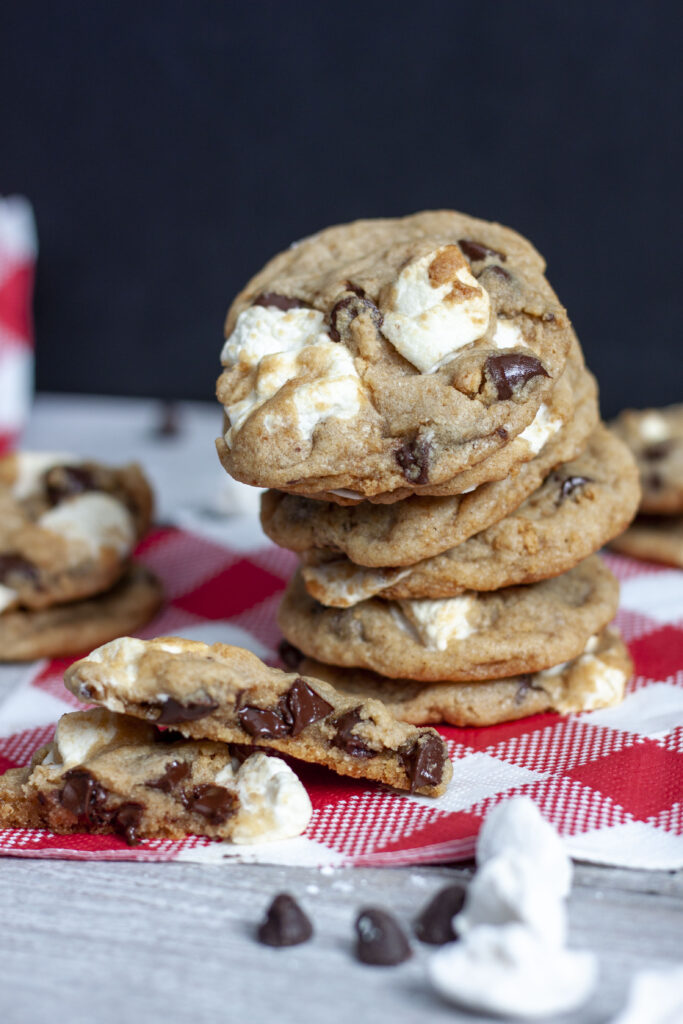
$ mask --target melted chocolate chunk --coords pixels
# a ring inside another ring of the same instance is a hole
[[[374,303],[365,297],[364,293],[360,294],[361,290],[354,289],[354,294],[346,296],[337,302],[330,313],[330,322],[329,333],[332,340],[336,342],[340,342],[342,334],[346,332],[350,323],[358,316],[364,313],[368,313],[377,330],[381,329],[383,322],[383,315]]]
[[[498,278],[500,280],[508,282],[512,280],[512,274],[504,268],[497,264],[493,264],[485,268],[475,276],[485,284],[487,279],[494,277]]]
[[[155,742],[169,745],[179,742],[186,742],[187,738],[178,731],[170,728],[163,729],[157,729],[154,739]]]
[[[399,752],[401,762],[411,783],[411,793],[423,787],[437,785],[442,781],[444,760],[444,748],[439,736],[427,734],[414,742],[410,748]]]
[[[526,674],[519,677],[517,691],[516,691],[514,700],[516,705],[521,705],[525,700],[529,690],[542,691],[543,688],[533,684],[531,675]]]
[[[558,498],[558,503],[574,494],[575,491],[587,484],[593,481],[590,478],[578,475],[565,478],[560,485],[560,492]]]
[[[283,947],[301,944],[311,938],[313,930],[310,920],[290,894],[280,893],[273,901],[267,910],[266,915],[257,932],[258,939],[261,943],[275,947]]]
[[[59,800],[63,807],[75,816],[79,821],[91,826],[97,827],[107,822],[109,814],[104,807],[107,794],[105,790],[86,769],[72,769],[63,775],[64,785],[59,794]]]
[[[364,741],[353,733],[353,728],[361,721],[360,708],[355,708],[342,715],[334,722],[336,733],[332,741],[332,744],[351,756],[362,759],[376,757],[378,752],[370,749]]]
[[[309,303],[297,298],[288,297],[275,293],[269,292],[260,294],[253,300],[252,305],[266,307],[273,307],[282,311],[286,311],[297,308],[310,308]]]
[[[278,649],[279,656],[285,667],[291,671],[296,671],[303,658],[302,652],[288,641],[283,639],[280,643]]]
[[[496,429],[496,434],[503,440],[507,440],[508,436],[508,431],[504,427],[500,427]]]
[[[168,794],[181,782],[187,778],[190,773],[190,765],[185,762],[174,760],[167,764],[163,775],[154,781],[146,783],[147,787],[158,789],[164,793]]]
[[[186,804],[189,810],[202,816],[212,825],[219,825],[225,822],[236,810],[237,796],[224,787],[211,784],[203,784],[195,787],[191,794],[186,797]]]
[[[488,247],[482,243],[477,241],[466,239],[459,239],[458,244],[465,256],[472,261],[480,261],[484,260],[488,257],[495,257],[504,262],[506,261],[506,255],[494,249]]]
[[[141,805],[133,802],[129,802],[123,804],[113,812],[111,820],[112,825],[116,833],[122,836],[128,845],[134,845],[139,841],[139,837],[138,833],[145,808]]]
[[[650,461],[659,461],[666,457],[671,451],[673,446],[673,442],[670,438],[662,441],[650,444],[641,453],[643,459]]]
[[[333,710],[332,706],[315,692],[303,679],[299,678],[295,681],[287,692],[279,698],[276,706],[272,708],[263,708],[247,705],[239,709],[237,713],[241,725],[250,735],[265,738],[275,738],[287,736],[296,737],[309,725],[325,717]]]
[[[415,934],[420,941],[435,945],[439,945],[456,940],[458,936],[453,925],[453,917],[460,912],[464,904],[467,888],[463,882],[442,888],[424,908],[415,922]]]
[[[412,954],[408,941],[398,922],[388,913],[380,909],[371,907],[361,910],[355,922],[357,936],[356,951],[357,958],[363,963],[382,966],[390,966],[399,964],[410,958]]]
[[[48,500],[53,507],[64,499],[99,489],[93,471],[86,467],[77,465],[72,466],[64,465],[50,468],[44,475],[44,484]]]
[[[8,583],[11,579],[15,580],[20,585],[27,580],[33,583],[37,582],[39,575],[37,567],[32,562],[20,555],[14,554],[0,554],[0,583]]]
[[[550,377],[548,373],[541,362],[536,357],[515,353],[510,353],[487,357],[485,367],[496,390],[498,399],[503,400],[511,398],[513,394],[513,390],[521,387],[536,376]]]
[[[219,704],[211,700],[204,702],[192,702],[184,704],[171,697],[161,704],[159,716],[156,720],[156,724],[170,725],[197,720],[207,716],[217,709]]]
[[[414,484],[426,484],[429,480],[429,473],[431,446],[428,441],[417,437],[412,443],[406,443],[396,450],[395,455],[396,460],[406,480]]]

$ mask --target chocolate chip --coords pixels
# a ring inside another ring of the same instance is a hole
[[[380,909],[371,907],[361,910],[355,922],[357,936],[356,951],[357,958],[363,963],[382,966],[390,966],[399,964],[410,958],[412,954],[408,941],[398,922],[388,913]]]
[[[295,681],[287,692],[279,698],[276,706],[272,708],[263,708],[247,705],[239,709],[237,713],[241,725],[250,735],[265,738],[275,738],[287,736],[297,736],[309,725],[325,717],[333,710],[332,706],[315,692],[303,679],[299,678]]]
[[[519,677],[517,690],[516,691],[514,700],[516,705],[521,705],[525,700],[529,690],[542,691],[542,687],[533,684],[531,675],[526,674]]]
[[[310,304],[300,299],[289,297],[277,293],[269,292],[260,294],[253,300],[252,305],[266,307],[273,307],[282,311],[286,311],[297,308],[310,308]]]
[[[182,703],[171,697],[161,703],[159,715],[156,720],[156,724],[170,725],[197,720],[207,716],[217,709],[219,705],[214,701]]]
[[[555,323],[556,317],[553,312],[546,312],[541,316],[542,321],[549,323]]]
[[[497,264],[493,264],[486,267],[480,272],[475,275],[481,282],[485,284],[487,279],[494,277],[502,281],[508,282],[512,280],[512,274],[504,268]]]
[[[128,845],[134,845],[139,841],[139,837],[138,833],[145,808],[141,805],[133,802],[129,802],[123,804],[113,812],[111,822],[115,832],[122,836]]]
[[[415,923],[415,933],[420,941],[435,945],[440,945],[456,940],[458,936],[453,924],[453,917],[460,912],[464,904],[467,888],[463,882],[442,888],[423,909]]]
[[[176,730],[168,728],[163,729],[159,728],[156,731],[154,738],[155,742],[167,745],[173,744],[179,742],[186,742],[187,738],[183,734]]]
[[[477,241],[466,239],[459,239],[458,244],[463,253],[472,261],[480,261],[484,260],[488,257],[496,257],[505,262],[507,257],[502,253],[494,249],[488,247],[482,243]]]
[[[296,671],[303,658],[302,652],[288,641],[283,639],[280,643],[278,649],[279,656],[285,667],[291,671]]]
[[[541,362],[536,357],[515,353],[510,353],[487,357],[485,367],[496,390],[498,399],[503,400],[511,398],[513,394],[513,390],[521,387],[534,377],[539,376],[549,377],[548,373]]]
[[[24,582],[29,581],[33,583],[37,582],[39,575],[37,567],[32,562],[20,555],[14,554],[0,554],[0,583],[8,583],[11,579],[15,580],[20,585]]]
[[[644,489],[659,490],[664,486],[664,480],[661,474],[657,472],[653,472],[644,477],[643,484]]]
[[[361,721],[360,708],[355,708],[345,713],[335,720],[334,725],[336,731],[332,743],[344,752],[356,758],[371,758],[377,755],[377,751],[371,750],[365,742],[353,733],[353,728]]]
[[[186,805],[191,812],[198,814],[207,819],[210,824],[219,825],[225,822],[236,811],[237,797],[234,793],[223,787],[212,784],[203,784],[195,787],[191,794],[185,798]]]
[[[496,429],[496,433],[503,441],[507,440],[508,436],[508,431],[503,427],[499,427]]]
[[[368,313],[377,330],[381,329],[383,322],[383,315],[374,303],[364,295],[354,290],[354,294],[346,296],[337,302],[330,313],[330,322],[329,333],[332,340],[336,342],[340,342],[342,334],[347,331],[350,324],[355,318],[364,313]]]
[[[147,787],[158,789],[164,793],[168,794],[182,781],[187,778],[190,773],[190,765],[186,762],[174,760],[166,764],[164,774],[154,781],[146,783]]]
[[[430,443],[422,438],[417,438],[412,442],[403,444],[395,453],[396,461],[401,469],[406,480],[414,484],[423,484],[428,483],[431,448]]]
[[[311,938],[313,930],[310,920],[294,899],[288,893],[280,893],[273,901],[267,910],[266,915],[257,932],[258,939],[261,943],[275,947],[286,947],[300,944]]]
[[[399,752],[401,762],[411,783],[411,793],[426,786],[438,785],[442,780],[445,753],[442,740],[436,735],[428,733],[418,738],[409,749]]]
[[[642,451],[642,458],[648,461],[659,461],[666,457],[671,452],[673,445],[672,438],[651,444]]]
[[[63,777],[65,783],[59,795],[59,800],[62,806],[80,821],[88,825],[96,827],[103,824],[110,817],[104,808],[107,794],[105,790],[86,769],[71,769]]]
[[[50,468],[44,475],[44,484],[48,500],[52,506],[67,498],[99,489],[93,471],[83,466],[62,465]]]
[[[591,482],[591,478],[584,477],[579,475],[575,475],[566,478],[561,482],[560,491],[558,498],[558,503],[569,497],[578,489]]]

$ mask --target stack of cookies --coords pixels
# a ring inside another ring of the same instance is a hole
[[[111,467],[62,453],[26,452],[0,458],[0,662],[64,656],[85,650],[143,625],[155,614],[162,600],[160,584],[144,567],[131,563],[131,552],[149,528],[153,501],[150,487],[138,465]]]
[[[636,460],[641,478],[642,496],[638,516],[630,528],[612,543],[615,549],[631,556],[683,567],[683,405],[679,404],[659,409],[625,410],[612,425],[614,430],[630,448]]]
[[[275,257],[239,294],[228,315],[217,393],[226,415],[224,436],[216,443],[225,469],[239,481],[269,488],[262,501],[262,527],[277,544],[299,553],[302,563],[281,604],[280,626],[299,669],[359,698],[377,697],[400,719],[411,722],[486,725],[548,710],[568,713],[618,703],[631,667],[624,644],[608,625],[617,608],[619,586],[594,552],[624,529],[635,513],[639,497],[638,474],[628,448],[600,423],[595,385],[565,311],[544,276],[545,262],[529,242],[510,229],[443,210],[392,220],[362,221],[325,230]]]

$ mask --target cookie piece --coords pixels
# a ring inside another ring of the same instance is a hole
[[[628,448],[602,425],[592,434],[587,448],[577,460],[558,467],[515,512],[456,547],[413,566],[378,569],[363,568],[332,553],[314,553],[302,567],[302,576],[309,594],[326,606],[349,607],[374,595],[389,600],[426,597],[439,598],[456,596],[467,590],[488,591],[535,581],[557,575],[575,566],[623,530],[635,514],[640,494],[637,469]]]
[[[60,604],[40,611],[16,610],[0,615],[0,662],[13,661],[28,661],[44,657],[55,658],[76,654],[124,634],[135,631],[147,623],[159,609],[163,599],[163,591],[157,578],[144,567],[133,563],[112,589],[96,596],[67,604]]]
[[[339,694],[328,684],[271,668],[249,651],[219,643],[211,645],[174,637],[145,641],[125,637],[99,648],[71,666],[65,674],[65,686],[81,700],[92,702],[173,728],[188,736],[274,749],[312,763],[325,765],[339,774],[380,781],[398,788],[436,797],[444,791],[453,773],[445,743],[432,728],[419,730],[398,723],[379,701],[358,701]]]
[[[579,398],[573,419],[552,438],[534,459],[522,465],[517,472],[502,480],[482,485],[469,493],[438,498],[414,496],[396,504],[375,504],[367,501],[346,506],[333,502],[316,501],[301,496],[270,490],[261,497],[261,523],[265,533],[279,546],[302,553],[314,548],[329,549],[345,553],[354,563],[371,567],[410,565],[462,543],[516,509],[528,495],[540,487],[550,470],[577,457],[583,449],[598,420],[596,393],[591,377],[591,385]]]
[[[304,786],[282,759],[256,752],[239,764],[225,744],[203,741],[189,741],[131,718],[99,708],[66,714],[59,720],[54,742],[36,752],[29,767],[10,770],[0,777],[0,828],[47,828],[58,833],[90,832],[99,834],[116,833],[132,845],[144,838],[166,837],[179,838],[191,833],[242,843],[285,839],[303,833],[313,812]]]
[[[97,594],[111,587],[123,574],[133,549],[150,525],[153,501],[150,487],[139,466],[110,467],[63,453],[25,452],[0,458],[0,613],[22,607],[36,611]]]
[[[397,719],[419,725],[446,723],[464,727],[488,726],[547,712],[566,714],[614,706],[623,699],[625,685],[632,673],[633,667],[627,650],[617,631],[609,627],[600,634],[589,638],[584,653],[570,661],[539,672],[485,682],[447,682],[425,683],[409,680],[389,680],[373,672],[357,669],[347,669],[326,665],[309,658],[303,658],[300,665],[301,671],[330,683],[339,690],[358,699],[372,697],[382,700]]]
[[[683,513],[683,403],[658,409],[624,410],[611,426],[631,449],[636,459],[641,476],[642,496],[640,511],[649,514],[674,515]]]
[[[366,496],[445,481],[493,454],[528,426],[562,374],[572,335],[566,314],[544,276],[544,260],[526,240],[509,229],[449,211],[435,211],[392,220],[366,220],[330,228],[277,255],[239,294],[228,313],[217,394],[228,418],[227,429],[216,445],[222,462],[232,476],[247,483],[313,493],[347,487]]]
[[[635,558],[677,566],[683,568],[683,516],[662,517],[656,516],[638,516],[627,530],[611,542],[611,549]]]
[[[470,591],[456,598],[388,601],[373,598],[346,609],[326,608],[307,593],[300,572],[289,583],[277,619],[286,639],[305,654],[327,664],[370,669],[390,678],[408,678],[424,681],[464,681],[492,679],[545,669],[581,654],[589,637],[604,628],[615,614],[618,602],[618,583],[596,555],[560,576],[529,585],[486,593]]]

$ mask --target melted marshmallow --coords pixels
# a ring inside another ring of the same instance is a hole
[[[262,753],[254,753],[236,771],[228,765],[218,773],[215,780],[216,784],[236,787],[240,803],[232,836],[233,842],[242,844],[255,842],[280,840],[300,835],[308,825],[312,814],[311,803],[305,788],[290,767],[281,758],[268,756]]]
[[[517,436],[521,439],[525,440],[534,454],[538,453],[552,436],[562,427],[562,418],[551,416],[548,406],[542,402],[531,424]]]
[[[112,548],[120,555],[125,556],[132,550],[136,535],[132,516],[122,503],[109,495],[97,492],[83,494],[62,502],[42,515],[38,521],[38,525],[62,536],[68,541],[85,543],[93,554],[97,554],[103,548]]]
[[[452,640],[462,640],[476,631],[469,621],[469,615],[475,603],[470,595],[463,595],[452,598],[438,599],[408,599],[397,602],[403,614],[416,632],[422,642],[428,649],[445,651]]]

